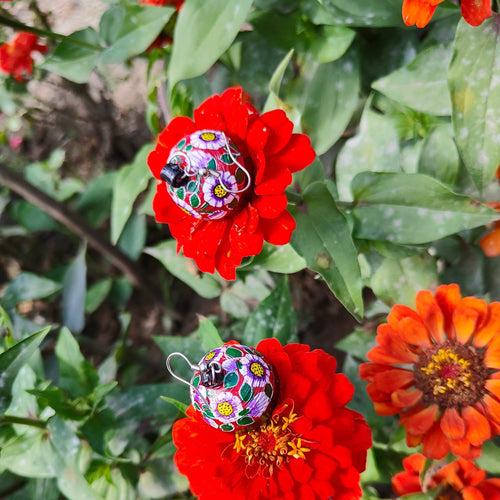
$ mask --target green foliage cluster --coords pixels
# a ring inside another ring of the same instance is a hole
[[[141,6],[134,0],[108,0],[99,24],[57,39],[56,46],[37,69],[37,79],[53,74],[77,84],[87,84],[94,74],[105,76],[112,64],[127,67],[134,57],[147,60],[146,124],[151,129],[151,142],[138,151],[132,161],[116,170],[105,167],[88,182],[65,172],[65,151],[57,149],[45,160],[27,165],[1,150],[0,162],[12,162],[24,179],[102,232],[107,231],[110,242],[133,262],[146,265],[162,307],[164,335],[154,336],[155,348],[164,355],[179,350],[196,362],[208,348],[232,337],[250,345],[270,336],[284,343],[298,340],[311,321],[293,307],[292,295],[302,280],[287,277],[308,269],[362,325],[335,346],[346,355],[342,369],[357,387],[352,407],[366,415],[375,435],[363,481],[366,499],[390,497],[389,481],[409,451],[395,419],[377,417],[356,372],[373,342],[374,328],[393,303],[413,304],[416,291],[442,283],[459,282],[464,293],[500,300],[500,257],[486,258],[478,243],[498,214],[486,204],[500,200],[495,172],[500,163],[500,34],[498,13],[475,29],[464,23],[455,4],[446,1],[427,30],[419,32],[402,26],[400,0],[187,0],[182,8]],[[13,499],[66,497],[71,499],[188,498],[187,484],[173,466],[172,424],[188,404],[188,392],[177,383],[167,382],[165,369],[144,381],[142,373],[149,362],[148,353],[128,336],[138,294],[128,277],[117,273],[49,214],[0,185],[0,244],[21,247],[48,237],[70,242],[71,252],[51,268],[22,270],[0,288],[0,495]],[[165,105],[172,115],[189,114],[203,99],[236,83],[243,86],[261,109],[284,108],[297,130],[309,134],[319,158],[296,176],[288,198],[298,226],[290,244],[280,247],[266,246],[261,254],[243,264],[234,283],[196,272],[191,262],[176,253],[176,241],[158,236],[151,205],[155,187],[145,161],[162,124]],[[1,79],[2,141],[30,117],[26,87]],[[219,315],[200,319],[199,328],[188,335],[177,335],[181,301],[216,304]],[[104,347],[94,345],[88,330],[102,327],[94,320],[102,308],[109,308],[120,323],[120,335]],[[491,441],[478,462],[492,474],[500,474],[497,446]],[[172,45],[147,50],[162,32],[173,37]],[[30,314],[34,304],[44,304],[37,315]]]

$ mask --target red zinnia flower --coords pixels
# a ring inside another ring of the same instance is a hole
[[[229,498],[236,500],[254,500],[276,498],[284,500],[301,499],[321,499],[352,500],[360,498],[359,473],[364,470],[367,450],[371,445],[370,429],[361,415],[344,407],[353,396],[354,388],[345,375],[335,373],[336,359],[321,350],[311,350],[308,346],[300,344],[281,345],[276,339],[265,339],[255,347],[274,368],[279,380],[279,397],[273,412],[262,424],[232,433],[223,432],[209,426],[191,406],[186,417],[177,421],[173,428],[173,440],[177,450],[174,458],[180,472],[188,477],[192,493],[202,500]]]
[[[184,0],[139,0],[142,5],[164,6],[174,6],[178,11],[184,2]]]
[[[401,414],[401,423],[406,428],[408,445],[413,446],[423,443],[423,453],[428,457],[438,459],[450,452],[465,458],[472,458],[480,454],[482,443],[500,432],[500,302],[489,303],[474,297],[462,298],[457,284],[439,286],[434,296],[430,291],[420,291],[416,298],[416,311],[404,305],[397,305],[392,308],[386,323],[379,326],[376,339],[378,344],[366,355],[371,362],[360,366],[360,376],[369,382],[367,391],[374,403],[375,410],[381,415]]]
[[[404,0],[402,10],[404,23],[408,26],[416,25],[419,28],[425,27],[431,19],[438,5],[445,0]],[[462,0],[461,5],[462,15],[467,23],[473,26],[478,26],[486,19],[492,15],[491,0]]]
[[[433,490],[441,487],[438,498],[441,500],[455,500],[459,498],[466,500],[500,500],[500,479],[486,479],[486,472],[476,466],[473,462],[463,459],[459,459],[442,467],[430,477],[426,486],[426,490]],[[392,479],[392,486],[395,493],[400,496],[423,492],[420,476],[424,469],[425,461],[424,455],[416,453],[403,459],[404,472],[397,473]]]
[[[276,245],[289,243],[296,222],[288,211],[285,190],[292,180],[292,173],[305,168],[314,160],[315,155],[308,136],[293,133],[293,124],[281,109],[260,114],[250,102],[248,95],[239,87],[227,89],[223,94],[210,97],[194,111],[194,120],[186,117],[175,117],[160,135],[155,149],[147,159],[153,175],[158,179],[172,149],[186,143],[185,139],[195,132],[200,134],[194,138],[200,142],[205,134],[213,140],[218,134],[237,148],[251,179],[251,183],[242,195],[237,207],[218,219],[197,218],[182,209],[172,200],[165,182],[159,182],[153,205],[157,221],[168,224],[171,232],[185,256],[194,259],[201,271],[212,273],[216,270],[226,279],[235,279],[236,270],[244,257],[256,255],[261,251],[264,240]],[[218,185],[217,196],[227,194],[227,190]],[[235,177],[228,175],[235,182]]]
[[[23,81],[28,76],[32,75],[33,69],[33,64],[32,53],[37,51],[43,54],[47,51],[47,46],[38,42],[38,37],[31,33],[22,32],[16,35],[11,42],[0,45],[0,69],[9,74],[15,79],[19,81]]]

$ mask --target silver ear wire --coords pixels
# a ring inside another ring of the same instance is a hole
[[[197,365],[193,365],[185,355],[179,352],[174,352],[169,354],[166,360],[166,367],[172,377],[185,384],[189,386],[190,388],[195,389],[193,385],[188,381],[177,375],[175,373],[171,365],[171,359],[176,356],[180,357],[187,363],[189,367],[193,372],[199,370],[199,368]]]
[[[231,150],[228,139],[225,133],[222,132],[225,142],[225,147],[228,154],[233,162],[243,171],[247,178],[247,182],[245,186],[241,189],[237,190],[232,190],[228,188],[224,183],[221,176],[219,177],[219,181],[223,188],[228,192],[232,194],[237,194],[246,191],[250,187],[252,180],[250,174],[246,168],[238,161]]]

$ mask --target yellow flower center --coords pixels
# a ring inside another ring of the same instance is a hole
[[[433,395],[444,394],[449,391],[454,391],[461,387],[470,387],[472,375],[470,361],[459,356],[451,348],[440,348],[431,358],[427,365],[419,369],[424,373],[429,376],[433,377]]]
[[[443,344],[422,352],[415,367],[415,384],[424,393],[424,402],[431,404],[436,403],[443,408],[458,407],[473,404],[482,398],[485,392],[485,382],[488,377],[488,370],[484,364],[484,354],[470,346],[464,345],[454,341],[448,341]]]
[[[215,196],[218,198],[223,198],[227,195],[227,191],[224,189],[222,185],[219,184],[215,186],[214,191],[213,191]]]
[[[269,478],[275,470],[292,459],[305,459],[310,448],[304,446],[303,439],[293,430],[292,425],[299,417],[291,411],[287,414],[274,415],[259,426],[246,430],[238,430],[235,434],[234,450],[242,456],[248,466],[258,468],[256,472]]]
[[[234,413],[234,409],[233,407],[229,402],[225,401],[217,404],[217,410],[219,414],[227,417]]]
[[[205,360],[208,361],[214,358],[215,354],[215,351],[211,351],[205,356]]]
[[[250,370],[252,374],[259,378],[263,377],[265,372],[264,368],[261,364],[257,362],[253,362],[250,366]]]
[[[212,132],[205,132],[200,135],[201,139],[207,142],[213,141],[215,140],[217,136]]]

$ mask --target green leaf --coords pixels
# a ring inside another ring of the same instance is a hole
[[[491,474],[496,475],[500,474],[500,463],[498,459],[500,451],[500,447],[496,445],[494,441],[490,440],[483,444],[482,453],[480,457],[476,459],[477,466],[485,470]]]
[[[437,179],[446,184],[454,185],[458,177],[460,166],[460,159],[453,136],[453,132],[450,125],[446,124],[440,126],[433,130],[431,134],[425,140],[418,165],[418,172],[429,175]]]
[[[171,405],[167,405],[162,401],[161,397],[168,397],[180,401],[187,401],[189,398],[188,391],[183,384],[145,384],[131,387],[121,392],[115,391],[107,396],[107,404],[113,412],[117,419],[122,422],[129,422],[135,425],[142,420],[147,419],[159,420],[172,419],[178,416],[177,408]]]
[[[86,396],[91,393],[99,382],[97,374],[92,365],[85,359],[81,353],[77,342],[70,332],[67,328],[62,328],[55,348],[56,356],[58,360],[59,374],[59,386],[67,391],[74,397]]]
[[[49,279],[35,275],[32,273],[24,272],[15,277],[7,287],[1,300],[3,305],[8,309],[22,302],[45,298],[49,297],[61,290],[61,284]]]
[[[96,311],[108,295],[111,289],[112,283],[112,279],[106,278],[93,284],[87,291],[85,298],[85,311],[87,314],[91,314]]]
[[[447,72],[451,57],[451,48],[439,45],[429,48],[418,54],[416,58],[406,66],[380,79],[373,83],[372,87],[390,98],[415,110],[433,115],[446,116],[451,114],[451,105],[447,82]]]
[[[399,140],[396,128],[389,118],[373,111],[367,107],[363,113],[358,134],[346,142],[338,157],[336,165],[336,180],[340,199],[347,201],[352,201],[351,182],[357,174],[364,171],[385,172],[395,172],[400,171],[400,161]]]
[[[150,173],[147,167],[147,157],[152,147],[149,143],[141,148],[135,157],[132,163],[121,168],[113,188],[111,215],[111,241],[116,244],[132,212],[134,202],[139,194],[146,189],[150,177]]]
[[[120,249],[133,260],[137,260],[143,250],[146,239],[146,234],[147,230],[146,225],[146,219],[145,215],[133,212],[129,218],[120,236],[117,244]]]
[[[353,180],[353,189],[357,205],[353,212],[357,220],[355,233],[357,237],[366,239],[387,240],[395,243],[408,244],[427,243],[462,230],[480,226],[496,219],[496,212],[467,197],[454,193],[437,180],[422,174],[362,173]]]
[[[500,32],[499,28],[500,14],[495,14],[477,27],[470,26],[462,19],[458,26],[455,41],[453,57],[449,72],[449,86],[453,107],[452,117],[458,149],[468,171],[479,190],[483,191],[492,178],[500,162],[500,119],[499,115],[500,103],[499,67],[500,63]]]
[[[68,37],[68,40],[63,40],[47,58],[41,67],[48,71],[59,75],[67,79],[77,83],[86,83],[98,62],[101,52],[99,37],[95,30],[89,27],[74,33]],[[70,42],[71,38],[90,46],[80,45]]]
[[[32,389],[28,391],[31,394],[36,397],[41,406],[48,406],[54,409],[59,416],[73,420],[80,420],[89,415],[90,408],[87,404],[69,399],[66,392],[57,387],[51,386],[45,389]]]
[[[385,259],[372,276],[370,283],[371,288],[377,297],[389,305],[400,304],[405,304],[409,306],[414,307],[415,296],[418,291],[424,289],[432,289],[436,287],[438,283],[436,261],[430,257],[413,256],[405,259],[393,259],[389,258]]]
[[[355,50],[351,48],[342,58],[332,62],[318,65],[312,70],[312,74],[305,74],[308,83],[303,92],[304,103],[302,108],[302,117],[301,122],[303,131],[308,134],[318,155],[325,153],[337,140],[341,136],[350,120],[358,102],[358,95],[360,87],[358,58]]]
[[[114,64],[123,62],[133,56],[140,54],[146,50],[161,32],[175,11],[173,7],[151,7],[135,5],[119,5],[112,8],[106,12],[101,20],[101,34],[109,45],[101,55],[101,61],[105,64]]]
[[[271,272],[286,274],[292,274],[300,271],[307,267],[305,260],[299,255],[297,253],[290,244],[279,246],[274,246],[267,244],[265,244],[262,252],[252,260],[252,266],[259,266]]]
[[[352,239],[350,227],[344,215],[338,210],[332,193],[333,185],[329,182],[314,182],[304,192],[305,212],[299,207],[296,214],[297,228],[293,236],[292,245],[305,259],[310,269],[320,274],[335,295],[349,311],[353,315],[358,318],[362,317],[363,313],[362,284],[360,267],[358,263],[357,250]]]
[[[211,350],[221,346],[223,342],[214,324],[208,319],[199,315],[199,326],[197,330],[197,333],[201,340],[201,344],[203,348],[207,352]]]
[[[170,273],[193,289],[197,294],[205,298],[214,298],[219,296],[221,292],[221,285],[212,275],[200,273],[192,262],[192,261],[176,253],[176,248],[177,244],[175,240],[169,240],[161,243],[154,247],[149,247],[145,248],[144,253],[148,254],[159,260]]]
[[[189,0],[182,8],[175,26],[172,56],[169,66],[169,77],[171,89],[180,81],[201,75],[213,65],[217,60],[229,47],[238,33],[249,12],[252,5],[252,0],[233,0],[229,2],[225,0]]]
[[[47,327],[39,331],[24,339],[2,353],[0,355],[0,372],[2,375],[2,384],[0,388],[0,394],[6,394],[10,389],[12,382],[23,365],[28,362],[45,337],[49,332],[51,328]]]
[[[355,31],[344,26],[323,26],[316,38],[313,39],[310,50],[315,59],[320,63],[328,63],[336,60],[343,56],[350,46],[354,39],[356,33]]]
[[[294,49],[290,49],[290,50],[276,68],[269,82],[269,94],[263,109],[264,113],[265,112],[278,108],[285,109],[285,104],[279,97],[280,90],[284,75],[294,53]]]
[[[297,336],[297,316],[293,307],[287,277],[283,277],[280,281],[277,286],[266,299],[260,303],[258,307],[252,312],[247,321],[242,336],[245,342],[250,345],[256,345],[261,339],[273,337],[278,339],[283,344],[296,340]]]
[[[336,348],[360,359],[365,361],[367,352],[375,345],[375,337],[374,333],[360,328],[358,328],[335,344]]]
[[[188,405],[182,402],[170,397],[165,396],[161,396],[160,399],[174,406],[181,414],[185,414],[188,407]]]
[[[62,303],[62,317],[64,326],[77,333],[83,330],[85,323],[85,306],[86,284],[87,273],[86,258],[86,249],[83,245],[76,258],[71,263],[65,272],[63,280]]]
[[[60,227],[56,221],[44,212],[33,205],[23,200],[15,200],[9,207],[9,214],[13,219],[17,223],[24,227],[28,232],[47,231],[57,230]]]
[[[316,16],[321,14],[323,18],[319,24],[331,24],[346,25],[364,27],[377,27],[402,26],[401,9],[401,2],[397,0],[356,0],[355,2],[351,0],[320,0],[316,5],[317,12]]]
[[[28,391],[34,387],[36,380],[36,375],[32,368],[26,364],[20,368],[12,385],[12,399],[9,406],[5,412],[5,415],[11,415],[19,417],[33,418],[38,415],[38,407],[36,398]],[[20,425],[13,425],[17,433],[22,434],[25,432],[29,432],[26,426]],[[33,431],[33,428],[29,430]]]

